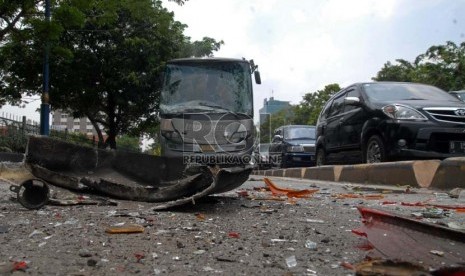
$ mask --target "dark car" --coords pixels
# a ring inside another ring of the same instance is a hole
[[[276,129],[269,150],[270,159],[274,166],[285,168],[290,167],[303,167],[315,165],[315,127],[306,125],[285,125],[287,126],[282,126]]]
[[[414,83],[385,82],[356,83],[340,91],[330,98],[323,108],[319,116],[317,124],[317,140],[316,144],[317,158],[317,165],[340,163],[372,163],[393,160],[432,159],[443,159],[448,157],[465,156],[465,103],[448,93],[438,88],[432,86]]]
[[[465,101],[465,90],[460,90],[458,91],[454,91],[448,92],[451,94],[455,96],[460,99],[460,100]]]

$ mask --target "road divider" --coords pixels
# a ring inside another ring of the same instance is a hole
[[[254,171],[254,174],[266,176],[285,177],[304,179],[367,184],[393,185],[404,186],[408,185],[412,187],[423,188],[430,188],[447,190],[459,187],[465,189],[465,157],[459,157],[442,160],[401,161],[399,162],[388,162],[372,164],[342,165],[301,168],[297,168],[270,170],[264,170]]]
[[[456,188],[465,188],[465,157],[455,157],[453,158],[449,158],[442,161],[433,179],[432,178],[431,188],[442,189],[446,190]]]

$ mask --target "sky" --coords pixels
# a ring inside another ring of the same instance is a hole
[[[413,61],[416,56],[425,52],[430,46],[444,44],[448,41],[459,43],[465,41],[465,0],[285,0],[189,0],[181,6],[167,0],[163,0],[164,6],[175,13],[175,19],[187,25],[185,34],[193,40],[200,40],[205,36],[224,41],[224,45],[213,55],[222,57],[253,59],[258,66],[262,81],[262,85],[254,85],[254,98],[255,118],[258,118],[258,111],[263,105],[263,100],[272,96],[276,99],[297,104],[301,101],[304,94],[316,91],[331,83],[337,83],[343,87],[355,82],[370,81],[387,61],[393,61],[400,58]],[[13,113],[17,116],[25,115],[38,121],[39,113],[34,111],[40,104],[40,99],[22,108],[3,107],[0,111]]]

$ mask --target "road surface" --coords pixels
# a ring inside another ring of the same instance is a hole
[[[458,200],[427,190],[410,190],[415,193],[405,193],[406,187],[374,187],[367,189],[345,183],[335,183],[276,178],[271,178],[276,185],[295,189],[319,189],[312,197],[299,199],[271,196],[260,176],[251,176],[249,181],[234,191],[205,198],[195,203],[163,211],[152,211],[149,203],[117,201],[117,206],[102,205],[46,206],[39,210],[28,210],[10,199],[15,196],[8,188],[10,184],[0,181],[0,271],[10,270],[14,262],[28,267],[16,267],[34,275],[113,275],[117,274],[170,275],[350,275],[354,273],[343,264],[357,264],[365,259],[367,252],[359,248],[366,240],[350,231],[361,226],[361,219],[356,206],[366,206],[389,210],[406,215],[423,211],[424,207],[400,207],[399,202],[418,202],[426,200],[453,203]],[[143,232],[131,234],[110,234],[105,231],[115,227],[126,227],[131,224],[142,226]],[[52,194],[60,198],[77,198],[68,191],[52,187]],[[464,213],[435,220],[464,223]],[[345,194],[358,194],[358,198],[348,198]],[[364,195],[381,195],[381,197],[368,197]],[[21,271],[13,275],[22,275]]]

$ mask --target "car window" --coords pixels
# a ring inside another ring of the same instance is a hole
[[[344,103],[345,93],[338,96],[338,97],[333,100],[333,101],[329,115],[331,117],[341,113],[343,111]]]
[[[297,127],[293,127],[291,128],[287,128],[285,129],[284,138],[287,139],[315,139],[315,128],[303,127],[295,128]]]
[[[332,100],[329,100],[325,105],[322,110],[319,116],[319,120],[324,120],[328,116],[330,109],[330,108],[332,104]]]
[[[446,100],[449,101],[453,100],[457,101],[457,98],[442,90],[438,88],[432,86],[420,84],[410,83],[367,83],[363,85],[363,89],[364,89],[368,98],[375,101],[409,100],[423,100],[442,101]]]

